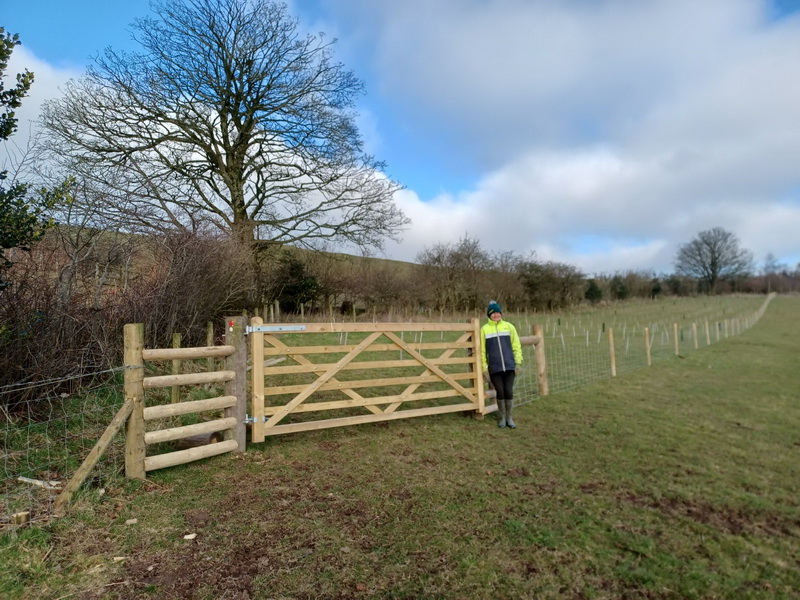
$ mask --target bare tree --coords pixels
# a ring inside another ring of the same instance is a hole
[[[416,261],[423,266],[423,273],[428,282],[434,306],[441,310],[458,310],[475,308],[483,303],[483,299],[479,297],[480,279],[491,266],[491,258],[481,247],[479,241],[466,235],[457,244],[439,243],[424,248],[417,256]]]
[[[44,104],[42,119],[54,154],[67,162],[67,168],[90,181],[108,197],[108,211],[117,215],[121,223],[194,229],[209,220],[247,243],[259,240],[277,244],[313,245],[322,239],[378,248],[386,237],[393,238],[408,221],[392,200],[400,186],[382,174],[383,164],[364,154],[352,107],[364,85],[332,57],[332,42],[321,36],[301,36],[298,22],[288,14],[286,6],[269,0],[156,0],[152,5],[155,17],[136,20],[132,25],[141,53],[105,51],[82,79],[68,83],[63,97]]]
[[[736,235],[718,226],[709,230],[702,231],[692,240],[680,246],[675,261],[676,271],[680,274],[694,277],[701,281],[708,293],[714,293],[720,280],[724,278],[735,278],[744,276],[752,270],[753,256],[751,252],[740,247],[740,243]]]
[[[526,290],[529,304],[535,308],[545,310],[553,310],[565,308],[577,303],[584,297],[584,274],[576,267],[568,264],[551,261],[543,262],[537,262],[532,260],[521,263],[519,269],[519,277]]]

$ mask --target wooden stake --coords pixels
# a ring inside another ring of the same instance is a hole
[[[649,332],[649,328],[646,327],[644,330],[645,336],[646,360],[648,366],[652,366],[651,351],[651,342]]]
[[[471,319],[473,330],[471,341],[473,345],[472,348],[468,349],[468,354],[474,359],[469,369],[476,374],[475,385],[475,390],[478,401],[478,409],[476,415],[482,417],[486,412],[485,400],[486,401],[483,377],[482,360],[481,352],[480,323],[479,319]]]
[[[171,401],[173,404],[180,402],[180,388],[177,384],[171,387]],[[181,348],[181,333],[172,333],[172,348]],[[172,374],[176,375],[180,374],[181,368],[181,360],[172,360]]]
[[[212,321],[207,322],[206,335],[206,346],[210,347],[214,346],[215,339],[214,336],[214,325]],[[208,357],[207,362],[207,370],[212,371],[216,370],[215,361],[213,357]]]
[[[674,346],[674,350],[675,356],[680,356],[680,346],[678,334],[678,324],[674,322],[673,326]]]
[[[609,348],[610,352],[611,374],[612,377],[616,377],[617,373],[616,368],[616,360],[614,343],[613,328],[609,327],[608,330]]]
[[[547,375],[545,352],[545,346],[543,330],[541,324],[534,324],[533,329],[534,336],[538,336],[539,340],[535,347],[535,353],[537,365],[537,378],[539,393],[543,397],[549,395],[549,387]]]
[[[133,403],[129,398],[122,406],[81,465],[58,496],[55,502],[55,516],[62,516],[66,511],[66,506],[70,501],[73,495],[77,491],[101,457],[119,430],[129,417],[133,409]]]

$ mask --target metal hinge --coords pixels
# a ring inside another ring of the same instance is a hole
[[[243,422],[246,424],[253,424],[256,422],[256,418],[250,416],[246,414],[245,418]],[[268,418],[267,416],[263,416],[262,418],[262,422],[267,422]]]

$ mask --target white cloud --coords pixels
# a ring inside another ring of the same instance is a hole
[[[81,73],[73,70],[56,68],[46,62],[39,59],[24,45],[16,46],[11,56],[6,73],[6,87],[13,85],[17,73],[23,73],[26,69],[34,73],[34,80],[28,95],[23,99],[20,107],[15,111],[15,115],[18,120],[18,130],[11,138],[0,146],[0,164],[8,168],[19,162],[20,155],[24,152],[27,147],[29,138],[34,134],[42,103],[46,100],[54,98],[60,94],[59,88],[70,79],[79,77]]]

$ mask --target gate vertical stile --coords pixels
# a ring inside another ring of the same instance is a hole
[[[471,321],[473,329],[472,341],[473,345],[472,347],[473,367],[476,374],[475,383],[476,393],[478,400],[477,415],[482,417],[485,413],[485,399],[483,375],[480,341],[480,320],[472,317]]]
[[[264,420],[264,333],[260,331],[251,331],[250,336],[252,366],[251,371],[252,403],[252,412],[253,418],[251,438],[253,443],[260,443],[265,441]],[[263,320],[259,317],[253,317],[250,322],[252,326],[258,326],[263,324]]]

